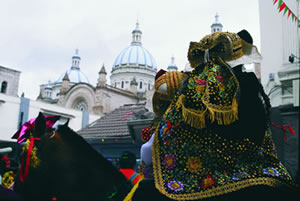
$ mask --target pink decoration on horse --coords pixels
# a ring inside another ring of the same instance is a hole
[[[29,136],[25,136],[30,134],[26,134],[26,131],[33,130],[35,125],[36,118],[33,118],[23,124],[19,130],[13,135],[12,139],[17,139],[17,142],[20,143],[26,140]],[[60,116],[52,115],[48,115],[50,116],[45,116],[46,124],[46,128],[52,128],[56,121],[60,119]]]

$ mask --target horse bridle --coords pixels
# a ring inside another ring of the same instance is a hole
[[[52,139],[54,136],[55,138],[56,132],[55,130],[50,133],[52,134],[49,134],[49,139]]]
[[[27,179],[29,172],[29,168],[31,164],[31,159],[35,160],[34,163],[33,167],[37,167],[39,166],[40,160],[36,154],[37,147],[33,144],[35,144],[35,141],[39,141],[42,139],[40,138],[30,136],[26,141],[26,144],[24,148],[23,148],[24,150],[22,155],[20,171],[19,177],[21,182],[23,182]],[[48,139],[52,139],[56,136],[57,130],[58,129],[54,129],[48,133]],[[23,176],[24,162],[26,162],[24,173],[24,175]],[[25,157],[25,151],[27,151],[26,160]],[[37,163],[38,165],[36,165]]]

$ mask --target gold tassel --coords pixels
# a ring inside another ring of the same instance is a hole
[[[176,108],[179,109],[179,107],[182,111],[183,118],[186,123],[196,128],[200,129],[205,128],[205,118],[207,111],[207,110],[202,111],[198,111],[193,109],[189,109],[184,106],[184,95],[181,95],[178,99],[176,103]]]
[[[32,150],[30,159],[31,161],[30,165],[35,168],[39,166],[41,162],[38,156],[37,155],[37,148],[35,145]],[[30,143],[30,141],[28,138],[26,141],[26,145],[22,147],[23,153],[25,152],[28,152],[29,147]]]
[[[37,155],[37,148],[35,145],[32,151],[31,160],[31,166],[35,168],[39,166],[41,161],[40,160]]]
[[[238,104],[236,98],[234,98],[232,104],[231,109],[229,110],[220,110],[207,106],[207,108],[209,112],[209,114],[208,114],[211,120],[211,122],[214,122],[216,120],[219,125],[228,125],[238,120]]]
[[[181,109],[182,111],[183,118],[186,123],[196,128],[201,129],[206,127],[206,121],[205,119],[207,115],[213,123],[216,120],[219,125],[228,125],[238,120],[238,104],[236,98],[233,99],[232,105],[230,110],[218,110],[211,107],[207,106],[207,109],[200,111],[192,109],[186,108],[184,105],[184,95],[181,95],[178,99],[176,103],[176,109]]]

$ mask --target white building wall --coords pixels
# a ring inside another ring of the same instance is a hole
[[[275,80],[277,77],[276,73],[278,72],[283,61],[283,56],[282,52],[283,46],[282,40],[283,36],[283,29],[282,24],[283,18],[281,13],[278,13],[278,11],[271,1],[260,0],[259,3],[260,25],[260,30],[261,52],[263,59],[261,65],[262,84],[265,85],[268,81],[269,73],[275,73]]]
[[[299,103],[299,96],[300,86],[299,88],[300,84],[299,79],[295,80],[293,80],[293,94],[299,94],[295,96],[294,99],[294,105],[295,107],[299,107],[300,106]]]
[[[0,93],[0,131],[1,131],[0,135],[0,139],[6,140],[10,140],[10,139],[17,130],[18,128],[19,115],[20,105],[20,98],[14,96],[10,96],[3,94]]]
[[[0,93],[0,131],[1,129],[0,139],[4,139],[7,140],[11,138],[13,134],[17,131],[18,127],[19,116],[20,104],[21,103],[20,98],[6,95]],[[67,108],[58,106],[57,105],[49,104],[37,101],[30,100],[28,120],[32,118],[37,117],[39,112],[48,112],[64,114],[65,116],[70,118],[69,127],[76,131],[81,130],[82,120],[82,112],[77,110]],[[89,117],[89,124],[95,121],[102,116],[90,114]]]
[[[124,81],[124,90],[130,90],[130,83],[133,79],[133,77],[135,77],[138,84],[137,91],[140,92],[144,92],[148,90],[148,84],[149,82],[151,86],[150,88],[152,89],[154,85],[154,79],[156,72],[152,69],[147,68],[149,67],[121,67],[113,70],[112,74],[110,78],[111,82],[111,86],[113,86],[121,89],[121,82]],[[142,81],[143,85],[142,89],[140,89],[139,84],[140,81]]]
[[[56,85],[54,88],[53,86],[52,99],[58,99],[59,98],[57,94],[60,92],[61,84],[60,85]]]
[[[146,96],[145,94],[146,99],[146,103],[145,108],[149,110],[151,112],[153,112],[153,107],[152,100],[154,93],[154,88],[151,90],[146,92]]]
[[[103,113],[108,113],[119,107],[124,105],[125,104],[137,104],[138,102],[137,100],[128,96],[122,95],[115,93],[109,93],[109,97],[106,98],[102,97],[103,107]]]
[[[7,87],[6,94],[9,95],[14,96],[18,96],[19,82],[20,75],[20,71],[18,71],[8,68],[0,66],[0,88],[3,81],[6,81],[7,83]]]
[[[294,104],[294,106],[299,106],[299,88],[298,84],[300,64],[296,58],[293,64],[289,62],[289,56],[292,54],[300,58],[300,31],[297,22],[293,21],[291,17],[287,18],[288,12],[283,16],[283,11],[279,12],[277,3],[275,6],[272,1],[259,1],[260,24],[261,38],[261,51],[263,58],[261,65],[262,83],[264,85],[267,95],[271,90],[274,91],[270,95],[271,102],[274,107],[285,104]],[[277,90],[272,90],[267,84],[269,81],[268,77],[270,73],[274,73],[275,84],[284,87],[285,81],[291,80],[293,84],[292,93],[291,95],[282,95],[282,90],[279,86]],[[299,0],[285,0],[286,5],[299,17]]]

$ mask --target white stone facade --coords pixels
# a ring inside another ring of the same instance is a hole
[[[11,69],[1,66],[0,67],[0,93],[3,93],[12,96],[18,96],[18,92],[20,75],[21,72],[16,70]]]
[[[152,89],[154,85],[154,78],[156,73],[157,72],[152,69],[148,69],[147,67],[138,67],[129,65],[125,67],[114,68],[112,71],[112,74],[110,78],[111,80],[111,85],[117,88],[123,89],[126,90],[130,90],[130,82],[133,80],[134,76],[138,84],[137,89],[138,92],[144,92]]]

